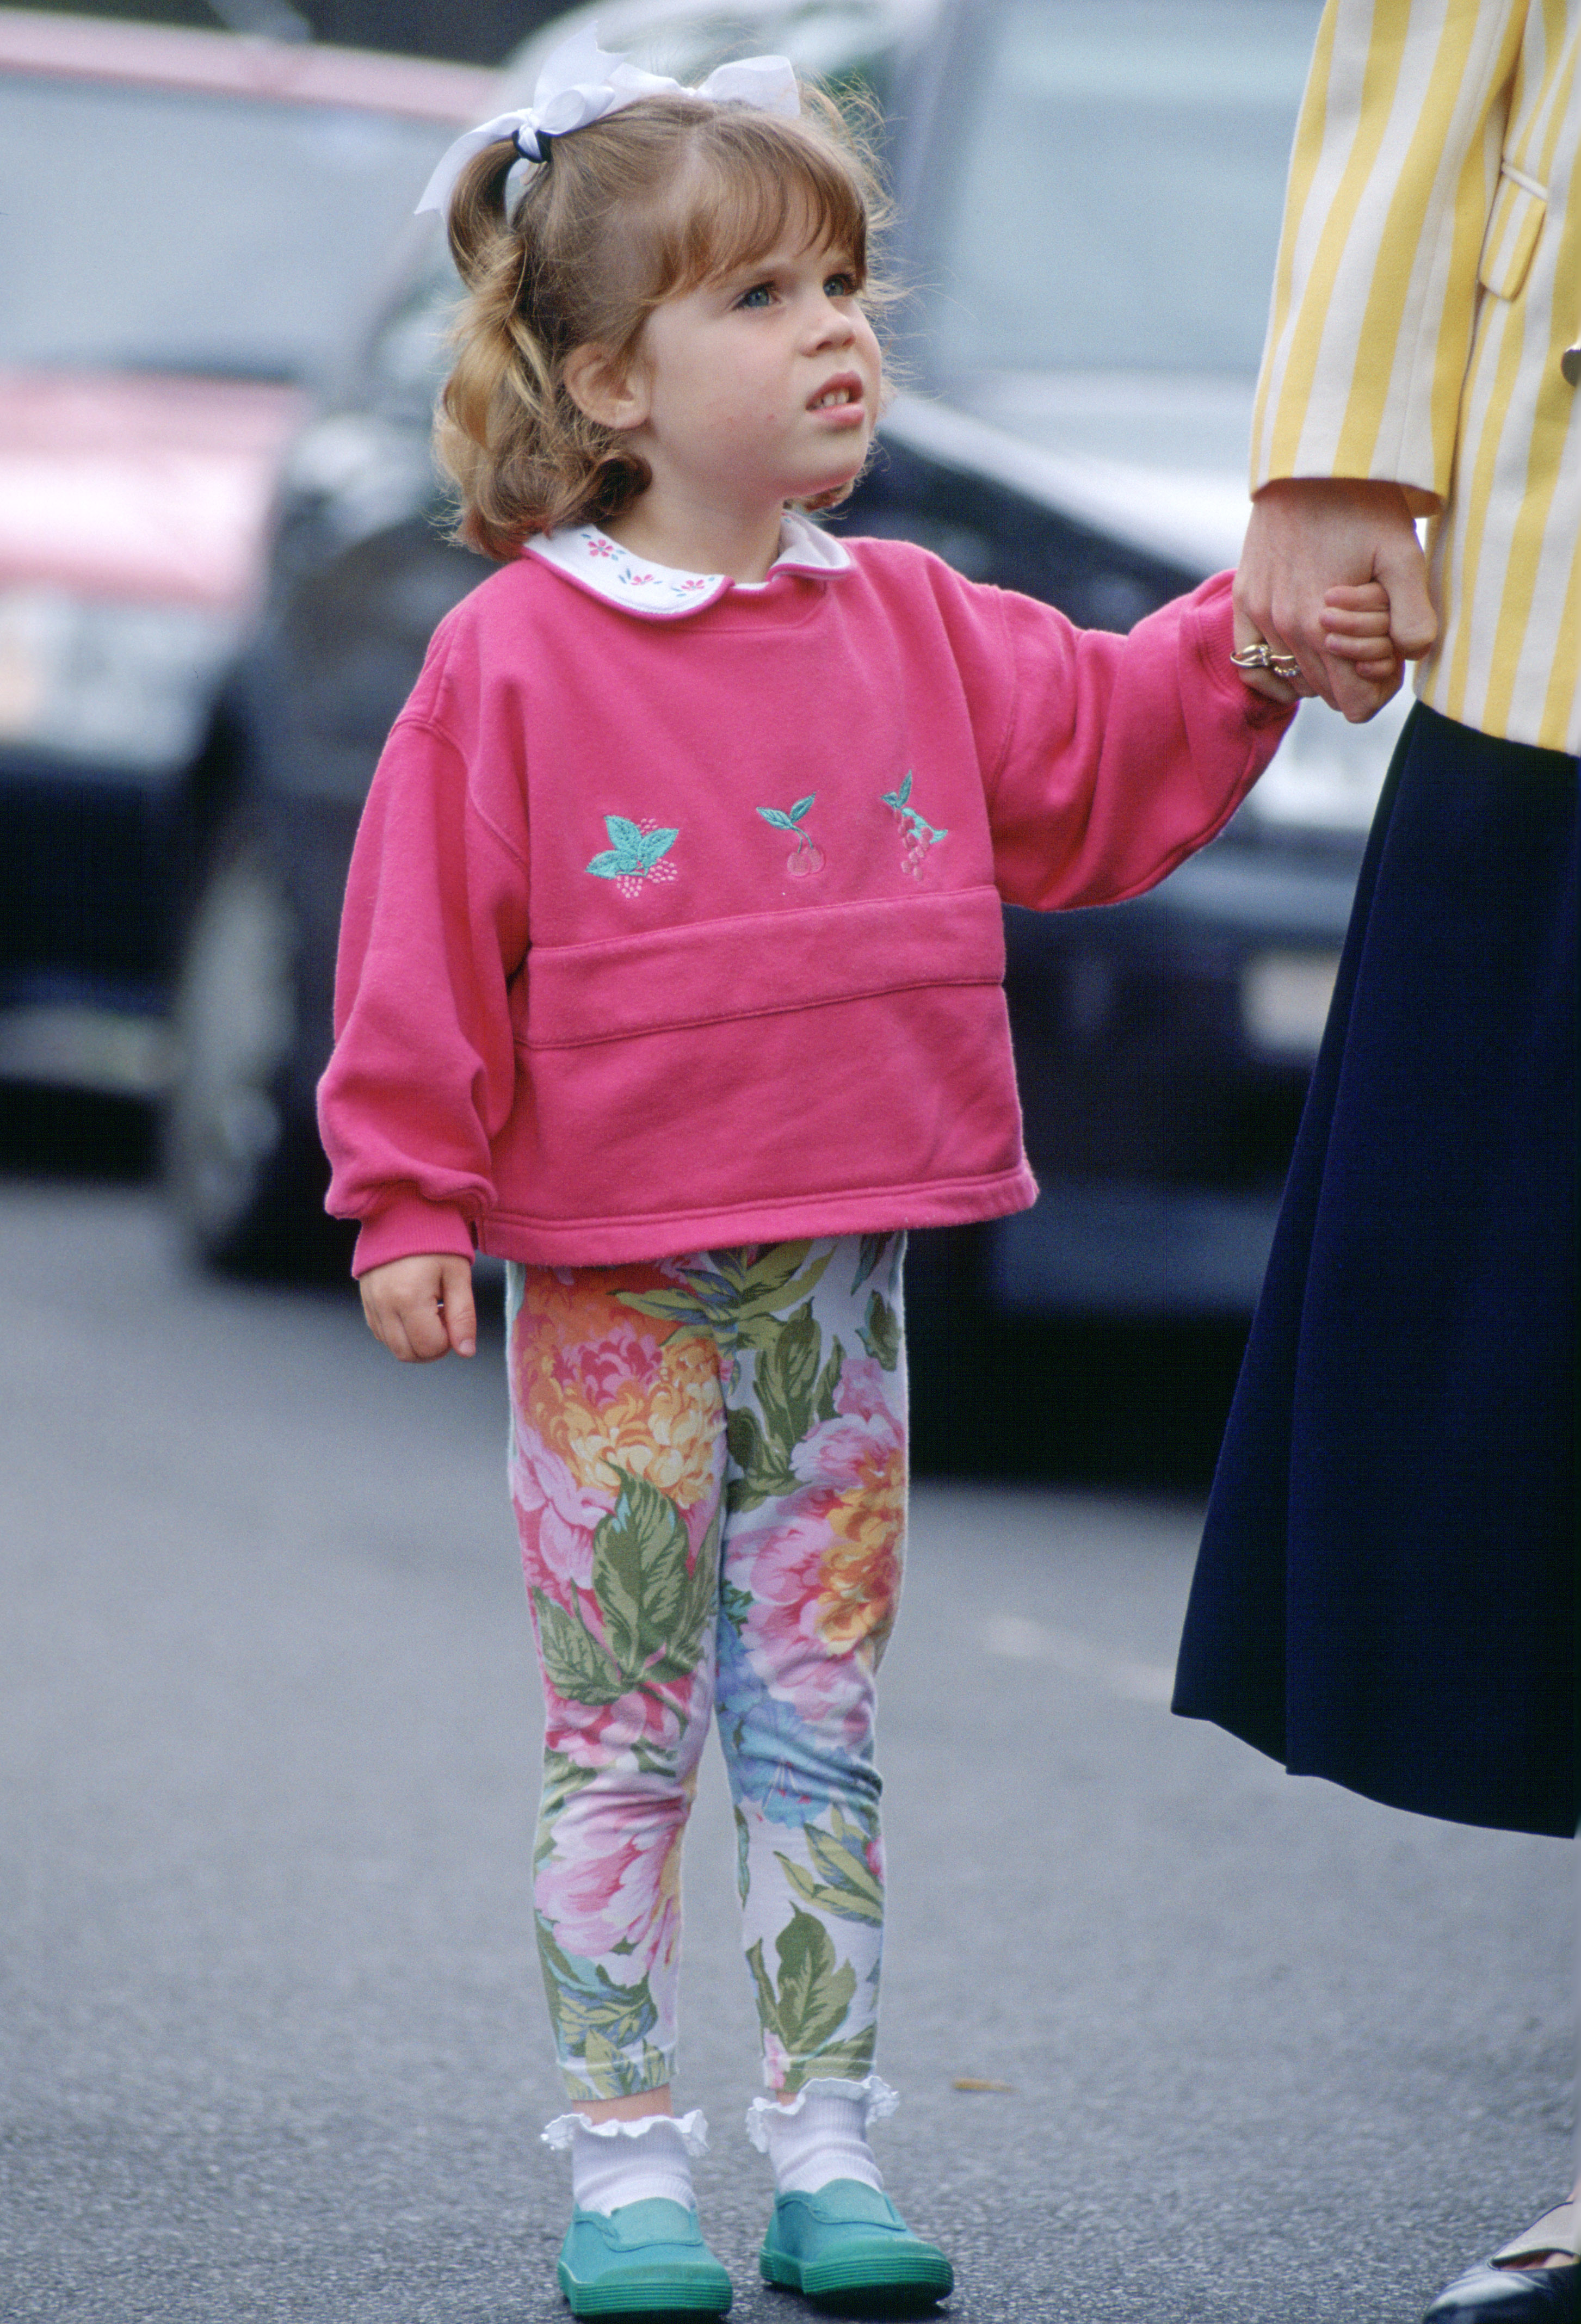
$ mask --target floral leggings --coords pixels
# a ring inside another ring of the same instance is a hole
[[[714,1250],[651,1264],[564,1270],[512,1265],[507,1284],[512,1488],[547,1699],[544,1778],[534,1863],[538,1938],[559,2061],[574,2101],[639,2092],[670,2080],[675,2052],[681,1845],[711,1712],[716,1711],[735,1804],[744,1941],[763,2028],[765,2082],[777,2098],[792,2096],[811,2074],[860,2080],[872,2066],[883,1915],[878,1775],[873,1762],[874,1675],[896,1611],[905,1511],[905,1376],[901,1319],[902,1236],[895,1233]]]

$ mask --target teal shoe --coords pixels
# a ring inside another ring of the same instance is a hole
[[[766,2282],[797,2291],[816,2301],[863,2295],[915,2308],[946,2297],[953,2288],[953,2268],[941,2250],[912,2235],[885,2193],[854,2180],[836,2180],[812,2194],[780,2193],[760,2255],[760,2271]]]
[[[696,2212],[673,2200],[653,2198],[624,2205],[609,2214],[575,2209],[557,2265],[560,2289],[575,2316],[634,2315],[664,2311],[720,2316],[731,2307],[730,2277],[703,2239]]]

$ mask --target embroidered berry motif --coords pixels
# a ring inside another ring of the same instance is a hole
[[[797,843],[786,863],[786,871],[792,877],[809,877],[824,869],[826,860],[823,852],[800,828],[804,817],[816,801],[816,795],[809,795],[794,804],[788,812],[770,807],[759,807],[756,812],[773,827],[792,833]]]
[[[649,879],[661,883],[673,881],[678,873],[668,854],[680,835],[677,828],[659,828],[649,816],[638,822],[612,814],[604,818],[612,846],[594,857],[585,868],[591,874],[613,881],[623,895],[633,895]]]
[[[882,794],[883,803],[894,810],[900,825],[903,868],[914,877],[920,878],[929,850],[948,836],[947,829],[932,827],[920,813],[909,806],[913,779],[913,773],[909,770],[898,790]]]

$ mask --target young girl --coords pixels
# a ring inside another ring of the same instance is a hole
[[[570,2111],[544,2134],[571,2153],[575,2206],[559,2275],[577,2314],[726,2308],[730,2282],[700,2237],[689,2172],[701,2117],[671,2116],[680,1847],[710,1712],[717,1714],[736,1812],[744,1942],[762,2024],[765,2082],[748,2125],[776,2177],[763,2274],[810,2294],[942,2295],[952,2272],[885,2197],[866,2131],[895,2101],[873,2071],[883,1899],[873,1679],[896,1610],[906,1490],[903,1230],[1003,1215],[1030,1204],[1003,1001],[1001,899],[1061,908],[1133,896],[1215,835],[1274,750],[1293,696],[1251,692],[1235,672],[1227,576],[1120,636],[1078,633],[1049,606],[973,585],[909,544],[833,539],[799,512],[838,501],[864,467],[883,390],[867,307],[871,179],[834,111],[776,59],[730,67],[691,93],[578,44],[552,59],[533,106],[464,139],[430,189],[470,293],[439,429],[468,539],[502,567],[444,621],[376,774],[349,876],[332,1060],[320,1097],[335,1212],[362,1220],[356,1267],[372,1330],[403,1361],[474,1351],[473,1252],[507,1259],[512,1481],[549,1712],[535,1889],[540,1953]]]

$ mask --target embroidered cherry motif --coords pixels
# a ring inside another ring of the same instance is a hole
[[[816,795],[809,795],[794,804],[788,813],[775,808],[759,807],[757,813],[774,828],[790,832],[797,842],[786,862],[786,871],[791,877],[803,878],[818,873],[825,867],[826,859],[823,851],[801,829],[802,821],[816,800]]]

